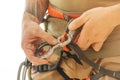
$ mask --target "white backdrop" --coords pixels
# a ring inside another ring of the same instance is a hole
[[[25,59],[25,56],[23,50],[21,48],[21,24],[23,12],[24,12],[25,0],[1,0],[0,3],[0,80],[17,80],[17,72],[19,64]]]

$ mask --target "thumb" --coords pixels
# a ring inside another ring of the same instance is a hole
[[[79,17],[75,19],[70,23],[68,27],[70,31],[71,30],[74,30],[80,27],[88,21],[89,17],[88,18],[89,14],[84,14]]]
[[[41,38],[48,42],[48,43],[53,44],[57,44],[57,38],[56,40],[53,36],[46,32],[43,32],[43,36]]]
[[[103,42],[100,42],[93,44],[92,47],[94,50],[98,52],[101,48],[103,44]]]
[[[38,34],[38,36],[42,39],[46,41],[50,44],[57,44],[57,38],[56,40],[53,36],[46,32],[42,30],[40,30]]]

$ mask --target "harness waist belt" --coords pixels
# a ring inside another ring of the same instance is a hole
[[[48,11],[49,15],[56,18],[65,19],[65,15],[66,16],[73,18],[76,18],[80,16],[80,13],[78,12],[70,12],[62,10],[58,8],[53,5],[49,5],[48,7]]]

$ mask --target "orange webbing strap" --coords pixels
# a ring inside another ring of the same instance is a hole
[[[77,43],[80,36],[80,33],[79,35],[77,31],[77,34],[76,34],[74,39],[73,40],[74,43]],[[67,33],[68,35],[67,31],[66,34],[65,32],[61,39],[61,42],[64,42],[67,38]],[[66,46],[64,46],[63,49],[64,51],[69,52],[70,52],[70,49]]]
[[[61,41],[62,42],[64,42],[66,40],[67,36],[67,32],[62,36]],[[64,51],[69,52],[70,51],[65,45],[63,48]]]
[[[50,16],[62,19],[64,19],[64,13],[59,11],[55,9],[50,5],[48,5],[48,12]],[[76,18],[80,16],[79,14],[65,14],[68,16],[72,18]]]
[[[89,75],[87,78],[81,80],[91,80]]]
[[[89,75],[86,79],[86,80],[90,80],[90,79]]]
[[[75,43],[77,43],[80,36],[80,34],[78,34],[75,39],[74,42]]]
[[[53,6],[49,5],[48,6],[48,12],[50,16],[58,18],[64,19],[63,13],[62,13],[58,11],[51,7]]]

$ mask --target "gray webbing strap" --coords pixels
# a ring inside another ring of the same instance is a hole
[[[91,76],[90,77],[91,80],[97,80],[101,77],[105,75],[103,74],[99,72],[99,73],[96,74]]]

